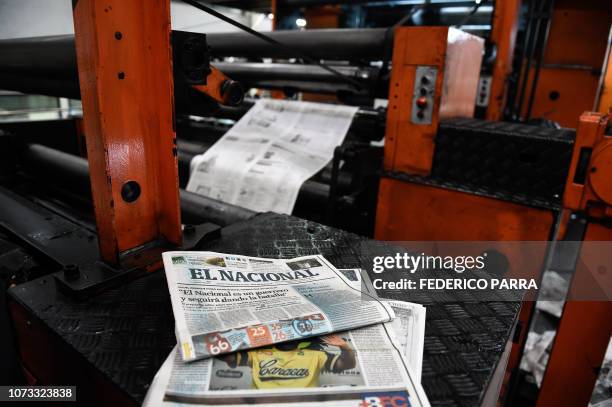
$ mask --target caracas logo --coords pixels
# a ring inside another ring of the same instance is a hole
[[[307,368],[285,368],[277,367],[278,359],[272,359],[270,360],[262,361],[259,365],[259,376],[261,381],[282,380],[289,380],[305,378],[310,375],[310,370]]]

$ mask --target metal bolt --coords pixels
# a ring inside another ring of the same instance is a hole
[[[116,31],[114,35],[117,40],[121,40],[122,38],[122,33],[120,31]]]
[[[139,197],[141,193],[141,189],[139,184],[135,181],[128,181],[123,184],[121,189],[121,193],[122,199],[126,202],[130,203],[136,201]]]
[[[123,80],[125,77],[125,73],[123,71],[119,71],[117,77],[118,75],[118,79]]]
[[[64,277],[66,280],[71,281],[75,280],[79,278],[80,274],[79,266],[75,264],[68,264],[63,267],[63,271]]]
[[[238,82],[229,79],[224,81],[221,85],[221,94],[224,100],[224,103],[230,106],[237,106],[241,104],[244,98],[244,92],[241,86]]]

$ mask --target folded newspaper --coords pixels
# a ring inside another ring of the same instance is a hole
[[[251,404],[274,406],[347,406],[358,407],[383,405],[428,406],[429,402],[420,384],[420,373],[422,369],[423,340],[425,331],[425,308],[417,304],[385,300],[396,312],[397,317],[391,322],[319,337],[313,337],[262,348],[248,350],[190,363],[183,362],[175,347],[155,377],[144,402],[144,406],[220,405],[229,406]],[[348,277],[354,287],[361,287],[360,270],[339,270]],[[365,275],[362,290],[373,293]]]
[[[392,331],[396,336],[396,344],[399,348],[400,352],[408,359],[408,363],[411,368],[417,382],[421,383],[421,379],[424,345],[426,308],[419,304],[400,301],[380,299],[392,307],[395,317],[391,322]],[[377,294],[365,270],[359,269],[339,269],[354,288],[361,291],[365,294],[377,297]]]
[[[352,286],[350,280],[320,255],[305,256],[288,260],[261,258],[209,252],[164,252],[163,258],[174,314],[180,355],[184,361],[192,361],[248,349],[354,329],[371,325],[392,321],[395,315],[390,305]],[[361,298],[368,295],[371,300],[367,301]]]

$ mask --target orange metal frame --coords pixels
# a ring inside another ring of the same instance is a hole
[[[382,240],[437,241],[461,240],[482,241],[548,241],[555,225],[554,211],[533,208],[475,195],[383,177],[380,182],[375,237]],[[427,175],[431,169],[437,124],[441,117],[441,90],[445,85],[445,32],[440,30],[416,31],[401,29],[396,32],[395,37],[385,149],[385,171]],[[571,301],[566,304],[537,406],[562,405],[585,405],[588,401],[612,330],[612,302],[581,302]],[[587,213],[591,218],[609,218],[612,214],[612,186],[608,177],[612,172],[612,136],[604,135],[609,120],[602,115],[586,113],[581,119],[565,193],[559,233],[562,238],[571,210]],[[491,119],[499,119],[505,91],[504,87],[512,52],[518,2],[508,2],[497,6],[494,36],[500,41],[500,55],[495,66],[491,100],[487,115]],[[410,120],[416,65],[430,65],[438,68],[432,125],[415,125]],[[592,222],[587,229],[585,241],[612,240],[612,229]],[[523,329],[511,352],[507,372],[517,367],[527,331]],[[572,287],[572,293],[584,290],[589,281],[583,269],[578,269]],[[584,181],[573,177],[580,162],[590,152]],[[518,318],[526,326],[530,318],[534,303],[525,303]],[[583,12],[579,10],[555,11],[555,18],[570,18]],[[557,20],[549,43],[567,43],[553,39],[564,33]],[[555,61],[555,55],[566,51],[552,48],[547,51],[545,62]],[[547,92],[547,72],[544,68],[538,93]],[[554,86],[577,87],[571,79]],[[593,259],[598,262],[612,268],[610,259]],[[560,111],[568,124],[572,115],[566,110]],[[540,257],[543,263],[545,255],[544,251],[528,255]],[[571,51],[581,39],[572,39],[569,47]],[[536,97],[537,109],[547,108],[542,102]],[[571,109],[579,108],[574,101],[573,95]]]
[[[578,182],[573,175],[569,177],[566,184],[564,196],[564,207],[577,211],[582,211],[592,217],[603,218],[612,217],[612,183],[610,183],[610,174],[612,174],[612,135],[605,134],[609,121],[608,116],[597,113],[586,112],[581,116],[574,147],[574,151],[569,174],[576,174],[581,158],[586,154],[590,155],[589,165],[585,169],[584,182]]]
[[[548,241],[555,222],[553,211],[528,207],[481,196],[386,178],[381,178],[375,236],[379,240],[413,241]],[[531,269],[544,263],[545,253],[545,246],[531,245],[534,249],[530,253],[502,250],[512,261],[513,267],[509,272],[515,277],[531,277],[539,274],[540,269]],[[520,361],[521,350],[527,337],[527,328],[534,302],[528,301],[524,302],[518,318],[521,328],[520,333],[512,345],[507,367],[504,383],[508,383],[510,372],[517,368]],[[540,262],[532,261],[539,258]]]
[[[599,282],[595,282],[591,274],[593,270],[605,270],[601,277],[607,279],[602,283],[609,286],[612,276],[604,272],[612,269],[612,259],[609,253],[602,252],[601,247],[592,248],[585,245],[581,250],[579,263],[575,272],[543,380],[538,400],[537,406],[578,405],[588,405],[612,331],[612,301],[585,301],[588,295],[597,292]],[[607,115],[586,112],[581,116],[576,139],[569,175],[564,194],[564,206],[569,211],[580,212],[588,215],[590,220],[585,233],[584,242],[612,241],[612,227],[596,222],[612,217],[612,197],[610,183],[610,174],[612,174],[612,135],[606,136],[606,130],[609,119]],[[577,180],[574,176],[587,151],[591,151],[589,163],[585,168],[585,176],[583,180]]]
[[[512,67],[521,1],[519,0],[505,0],[496,2],[493,16],[492,29],[490,37],[492,43],[497,46],[497,54],[492,74],[489,103],[487,107],[486,119],[498,121],[502,119],[506,96],[508,78],[512,71]]]
[[[383,177],[380,186],[379,202],[375,237],[382,240],[441,241],[467,240],[474,241],[523,241],[536,240],[545,241],[549,239],[554,220],[553,213],[549,210],[532,208],[491,198],[435,187],[406,182]]]
[[[442,27],[427,29],[398,28],[394,34],[394,44],[387,116],[384,156],[384,169],[422,174],[430,173],[434,149],[433,141],[436,133],[439,115],[439,107],[443,78],[444,56],[446,52],[447,29]],[[434,109],[431,125],[414,124],[410,122],[415,73],[418,65],[426,65],[438,67],[438,74],[436,81]],[[419,52],[411,53],[415,48],[412,44],[419,44]]]
[[[564,127],[576,128],[578,124],[577,120],[584,111],[592,109],[599,81],[599,71],[606,53],[608,33],[612,22],[612,2],[597,0],[556,0],[547,43],[536,91],[531,117],[535,118],[542,117],[559,122]],[[532,68],[528,80],[527,89],[531,89],[534,73]],[[520,115],[526,115],[527,103]]]
[[[590,262],[586,266],[581,264],[577,267],[563,312],[537,401],[537,407],[560,406],[585,406],[589,403],[612,332],[612,301],[596,301],[572,300],[577,292],[588,290],[591,282],[589,270],[597,270],[597,266],[612,269],[612,260],[609,254],[600,252],[581,253],[581,259]],[[594,241],[612,241],[612,228],[592,223],[587,228],[584,242]]]
[[[610,63],[612,58],[612,26],[611,24],[608,39],[608,45],[602,68],[602,72],[595,103],[594,110],[605,114],[612,113],[612,64]]]
[[[384,156],[384,169],[388,170],[425,175],[430,172],[434,149],[434,138],[437,132],[438,123],[441,118],[456,116],[472,116],[474,111],[478,77],[482,56],[482,42],[474,36],[460,36],[458,40],[453,40],[448,27],[402,27],[395,30],[388,106]],[[432,124],[416,124],[411,122],[411,114],[415,75],[418,66],[428,66],[437,68]]]
[[[164,241],[177,246],[181,243],[181,232],[177,164],[173,115],[173,89],[170,35],[170,0],[160,0],[152,2],[113,0],[79,0],[74,7],[77,58],[92,189],[102,259],[108,262],[118,264],[121,253],[147,244]]]
[[[389,93],[390,100],[387,118],[387,131],[385,143],[385,170],[415,174],[428,174],[431,169],[435,137],[439,120],[446,116],[459,116],[470,117],[473,113],[476,95],[460,88],[453,89],[456,82],[468,83],[475,82],[479,76],[480,61],[475,62],[455,58],[457,54],[468,55],[479,48],[465,42],[448,46],[448,27],[409,27],[396,30],[393,57],[393,67]],[[554,220],[552,212],[459,192],[411,183],[383,177],[380,184],[375,235],[378,240],[507,240],[548,240]],[[432,125],[415,124],[410,121],[416,66],[425,65],[438,67]],[[457,96],[448,98],[454,89]],[[457,69],[451,64],[464,65]]]
[[[555,223],[555,215],[553,211],[528,207],[499,200],[456,191],[383,177],[380,182],[375,235],[376,239],[402,241],[548,241]],[[395,39],[385,147],[385,170],[422,175],[428,175],[431,169],[437,125],[447,112],[454,112],[445,117],[453,116],[472,117],[476,94],[471,94],[473,99],[461,98],[466,110],[447,108],[441,89],[447,90],[457,83],[465,84],[471,75],[477,80],[480,70],[480,61],[468,71],[456,76],[448,75],[446,33],[437,27],[419,31],[401,29],[395,32]],[[430,65],[438,67],[432,125],[419,125],[409,122],[416,65]],[[510,353],[507,372],[517,367],[522,346],[526,338],[527,329],[522,329]],[[526,259],[534,268],[534,258],[540,258],[543,265],[546,247],[542,246],[537,253],[507,253],[515,265]],[[533,303],[526,302],[519,316],[522,325],[527,326]],[[516,267],[518,271],[526,272],[529,276],[537,275],[540,270],[520,270]],[[504,68],[500,62],[496,69]]]

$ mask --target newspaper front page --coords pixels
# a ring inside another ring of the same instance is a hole
[[[262,99],[257,102],[224,136],[202,155],[194,157],[191,164],[191,175],[186,190],[260,212],[270,211],[288,214],[292,213],[301,185],[331,161],[335,147],[342,143],[358,109],[354,107],[319,103]]]
[[[405,319],[402,315],[391,322],[343,332],[234,353],[185,364],[175,348],[155,377],[144,402],[144,406],[220,405],[231,406],[249,404],[276,406],[345,406],[358,407],[382,405],[429,406],[428,401],[406,352],[423,354],[423,347],[410,349],[399,345],[398,338],[415,335],[424,336],[424,325],[414,324],[414,318]],[[395,306],[402,309],[420,309],[420,305],[393,301]]]
[[[391,321],[395,314],[389,305],[372,296],[370,301],[363,300],[361,291],[353,287],[348,279],[321,255],[306,256],[292,259],[269,259],[210,252],[164,252],[163,258],[172,304],[180,353],[184,361],[192,361],[232,352],[284,342]]]

